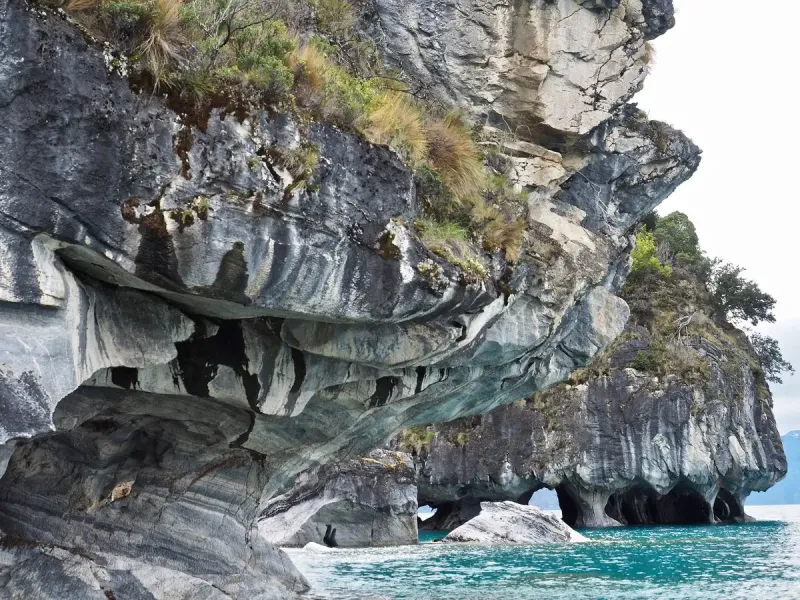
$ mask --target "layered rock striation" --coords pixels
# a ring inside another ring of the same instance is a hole
[[[0,468],[0,526],[7,544],[0,580],[21,590],[44,571],[34,595],[75,570],[52,568],[55,560],[91,575],[72,582],[90,596],[125,588],[127,598],[292,598],[307,586],[284,554],[258,534],[258,518],[300,473],[335,459],[357,458],[405,427],[476,414],[547,388],[587,363],[623,330],[629,309],[616,293],[627,271],[633,231],[638,221],[695,171],[700,151],[683,134],[624,104],[640,85],[645,69],[644,41],[665,29],[653,24],[653,1],[589,7],[570,1],[467,7],[476,18],[491,17],[504,36],[472,28],[455,40],[450,18],[416,20],[447,28],[416,47],[413,54],[423,65],[467,63],[496,36],[506,66],[483,62],[458,86],[464,71],[435,73],[409,61],[395,2],[377,0],[369,27],[379,27],[385,59],[484,120],[496,132],[501,116],[517,135],[501,148],[530,201],[521,259],[512,265],[500,254],[488,255],[486,278],[466,278],[460,267],[428,251],[410,225],[420,213],[412,172],[393,151],[324,123],[303,124],[292,117],[253,107],[246,111],[216,108],[200,116],[182,112],[158,95],[136,92],[109,55],[60,13],[15,0],[0,3]],[[310,143],[321,159],[307,181],[298,182],[284,166],[288,158]],[[452,10],[420,0],[402,5],[415,12]],[[517,54],[505,52],[513,39],[527,47]],[[460,47],[472,37],[475,51]]]
[[[648,287],[627,295],[635,311],[625,334],[586,369],[576,372],[568,383],[482,415],[404,433],[399,446],[416,447],[420,464],[419,503],[439,508],[424,526],[435,529],[452,529],[473,515],[481,501],[512,500],[526,504],[536,490],[546,487],[557,491],[564,520],[575,527],[598,527],[614,525],[737,522],[746,520],[743,503],[750,492],[766,490],[786,474],[787,466],[772,410],[772,399],[762,371],[744,333],[712,320],[702,312],[704,297],[687,281],[677,281],[657,291]],[[691,315],[686,329],[676,327],[669,313],[655,308],[665,301]],[[666,345],[647,326],[654,321],[666,323],[676,334]]]
[[[358,547],[418,544],[417,515],[418,509],[415,465],[410,455],[386,450],[373,450],[368,456],[332,464],[303,474],[289,492],[270,500],[260,516],[259,529],[263,538],[279,546],[302,547],[309,543],[326,544],[332,547]]]

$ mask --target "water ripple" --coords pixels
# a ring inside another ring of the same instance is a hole
[[[398,548],[346,550],[324,553],[290,551],[293,560],[313,585],[312,598],[366,600],[439,599],[443,600],[612,599],[766,599],[775,600],[800,598],[800,507],[784,507],[775,520],[743,525],[700,527],[625,528],[581,531],[593,541],[581,544],[516,547],[490,547],[428,543]]]

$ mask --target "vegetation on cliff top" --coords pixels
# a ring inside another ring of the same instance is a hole
[[[640,351],[631,364],[633,368],[658,375],[675,374],[690,380],[694,375],[707,376],[708,364],[699,353],[687,347],[692,338],[708,340],[729,353],[743,347],[757,379],[780,383],[783,372],[794,373],[791,364],[784,359],[775,340],[762,334],[752,332],[746,337],[737,327],[747,323],[754,326],[762,322],[774,322],[774,298],[762,291],[756,283],[744,277],[742,268],[707,257],[701,249],[694,226],[685,214],[676,212],[664,217],[652,216],[638,234],[631,273],[624,290],[624,296],[631,306],[633,324],[645,326],[652,340],[647,349]]]
[[[503,251],[510,262],[518,261],[525,224],[526,207],[501,173],[486,171],[483,154],[464,115],[418,97],[400,75],[387,70],[382,64],[373,41],[359,31],[360,14],[366,9],[355,0],[92,0],[68,0],[66,10],[88,34],[113,46],[112,66],[144,88],[167,95],[181,111],[207,112],[217,106],[243,114],[261,106],[293,113],[299,122],[324,121],[360,134],[372,142],[392,146],[415,171],[426,222],[420,228],[423,243],[435,239],[430,250],[481,280],[487,273],[481,251]],[[455,233],[449,240],[441,237],[446,231]],[[434,228],[439,234],[433,238],[428,233]]]

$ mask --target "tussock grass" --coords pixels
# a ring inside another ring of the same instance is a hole
[[[479,194],[485,183],[486,175],[481,155],[476,144],[471,135],[464,114],[459,111],[450,113],[443,118],[428,125],[427,130],[429,157],[430,162],[440,175],[458,201],[464,201]]]
[[[391,146],[414,171],[424,217],[418,227],[421,239],[432,251],[473,273],[486,274],[483,251],[503,251],[510,262],[519,261],[524,231],[523,204],[504,177],[490,177],[466,116],[461,110],[442,115],[441,110],[413,97],[398,79],[381,66],[374,43],[359,32],[358,21],[363,2],[352,0],[130,0],[67,0],[66,8],[93,35],[114,45],[137,87],[164,88],[176,108],[202,123],[215,105],[245,116],[254,106],[268,106],[294,113],[299,122],[324,121],[360,134],[372,142]],[[301,175],[313,171],[319,157],[309,150],[292,169]]]
[[[145,21],[146,35],[140,46],[140,51],[154,76],[157,83],[163,83],[168,80],[170,68],[173,64],[182,64],[184,60],[180,50],[183,39],[180,23],[181,0],[154,0],[145,14]]]
[[[375,105],[368,118],[369,124],[364,131],[366,138],[375,143],[388,145],[396,149],[412,167],[421,164],[428,155],[428,137],[423,122],[423,114],[419,107],[409,100],[403,92],[395,91],[382,92],[377,99]]]

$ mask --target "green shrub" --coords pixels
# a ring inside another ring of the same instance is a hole
[[[649,275],[653,275],[664,278],[671,277],[672,273],[671,267],[660,262],[657,256],[657,248],[653,233],[643,230],[637,234],[635,247],[632,253],[633,263],[631,273],[631,278],[643,278]]]
[[[436,431],[425,426],[416,426],[405,429],[401,432],[399,440],[399,448],[416,455],[420,455],[429,449],[432,442],[436,435]]]

